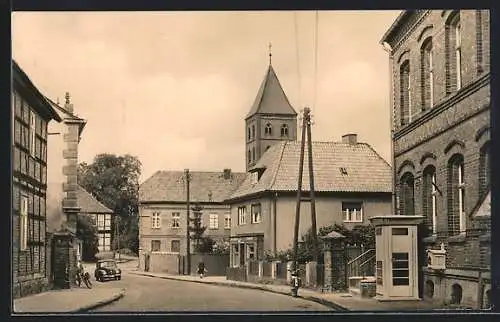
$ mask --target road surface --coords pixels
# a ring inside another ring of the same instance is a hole
[[[218,311],[270,311],[274,312],[293,311],[332,311],[333,309],[314,302],[279,294],[256,290],[212,285],[163,279],[159,278],[135,275],[124,272],[121,281],[93,282],[94,287],[118,287],[126,289],[125,296],[118,301],[90,312],[176,312],[197,311],[201,312]]]

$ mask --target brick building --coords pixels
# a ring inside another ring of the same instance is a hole
[[[390,56],[391,76],[392,129],[396,202],[396,213],[402,215],[424,215],[424,223],[421,230],[421,250],[419,255],[421,263],[421,295],[437,301],[445,301],[452,304],[480,307],[488,303],[490,276],[489,246],[490,227],[490,214],[482,209],[489,203],[490,161],[490,19],[489,10],[416,10],[402,12],[381,40]],[[442,242],[446,251],[446,264],[444,270],[434,269],[427,265],[427,249],[439,249]]]
[[[144,255],[153,252],[186,255],[186,182],[185,173],[181,171],[158,171],[140,185],[139,194],[139,212],[140,216],[139,227],[139,253],[141,266],[144,270]],[[228,242],[231,226],[229,205],[224,203],[225,199],[237,188],[245,177],[245,173],[234,173],[229,169],[219,172],[190,172],[190,201],[192,206],[197,204],[203,207],[201,220],[202,226],[207,227],[204,234],[219,243]]]
[[[47,254],[45,241],[46,225],[47,156],[47,128],[50,120],[61,121],[60,117],[15,61],[13,61],[13,71],[11,118],[13,131],[11,145],[12,153],[12,211],[11,215],[12,223],[12,283],[14,298],[40,292],[47,288],[49,284],[46,263]]]

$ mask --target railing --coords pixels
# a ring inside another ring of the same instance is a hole
[[[370,267],[375,265],[375,249],[370,249],[355,258],[351,260],[347,263],[348,277],[359,276],[366,276],[366,274],[373,274],[373,269],[375,268]]]

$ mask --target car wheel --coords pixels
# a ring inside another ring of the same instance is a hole
[[[121,280],[121,276],[120,277],[119,275],[118,280]]]

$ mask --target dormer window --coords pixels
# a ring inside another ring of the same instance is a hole
[[[272,135],[272,127],[270,123],[267,123],[265,127],[265,135],[270,135],[268,136]]]
[[[289,132],[288,131],[288,126],[287,124],[283,124],[281,127],[281,136],[284,137],[288,137]]]

